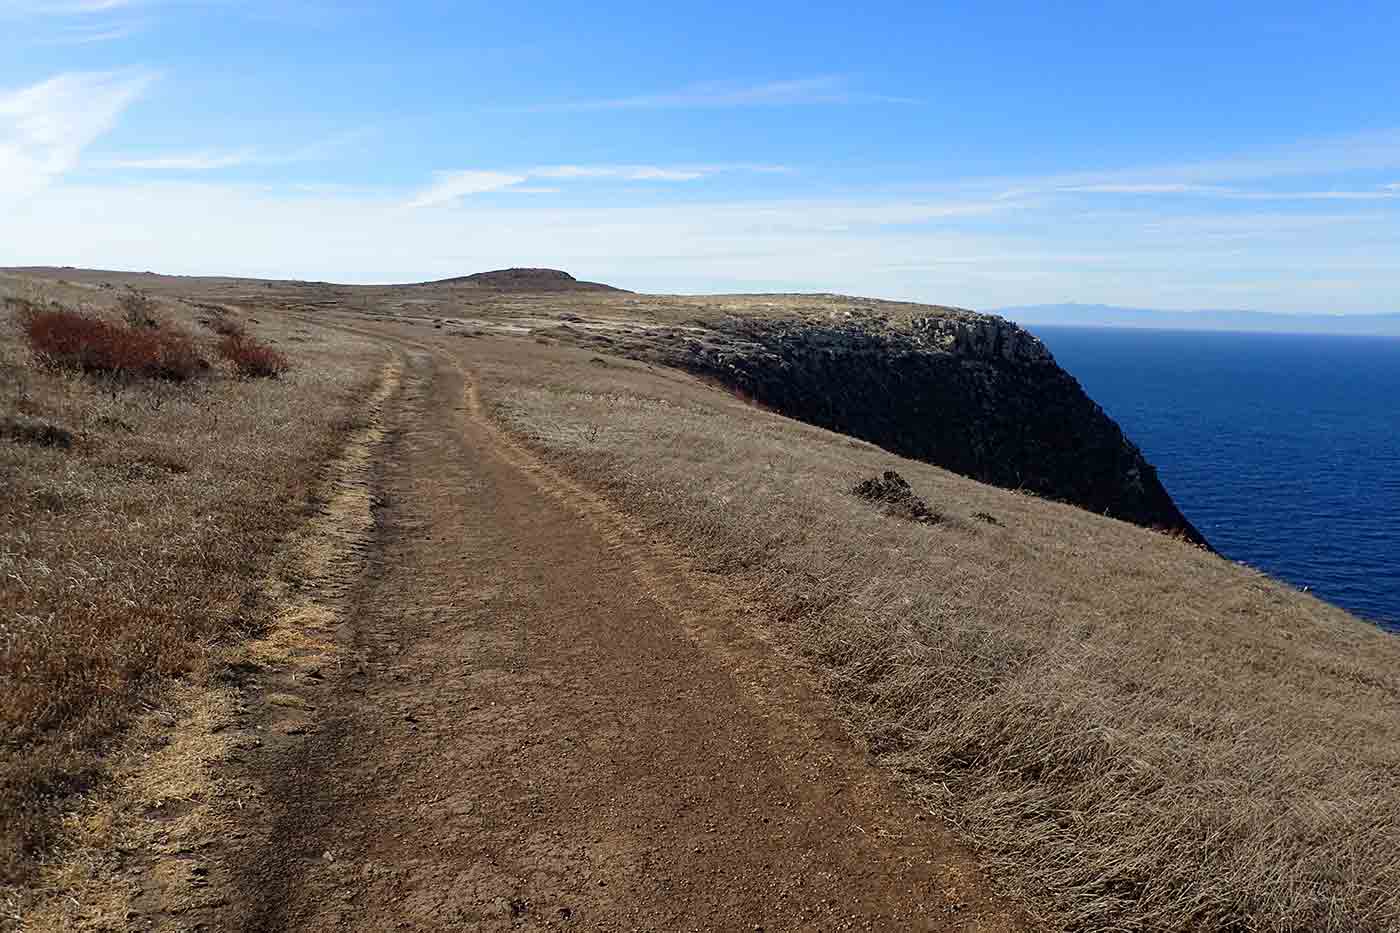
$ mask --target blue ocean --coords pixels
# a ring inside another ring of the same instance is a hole
[[[1032,326],[1058,360],[1141,448],[1182,510],[1221,553],[1299,587],[1400,633],[1400,339]]]

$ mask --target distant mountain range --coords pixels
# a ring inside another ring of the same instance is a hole
[[[1298,314],[1229,310],[1170,311],[1087,304],[1067,303],[1005,307],[992,312],[1024,326],[1045,325],[1148,328],[1154,329],[1374,336],[1400,336],[1400,314]]]

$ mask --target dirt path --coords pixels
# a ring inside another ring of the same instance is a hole
[[[236,765],[265,790],[253,826],[229,832],[213,881],[220,895],[168,925],[234,930],[417,930],[552,927],[610,930],[1023,929],[1009,908],[992,898],[967,855],[868,764],[819,698],[751,633],[742,610],[686,575],[659,543],[645,541],[624,517],[502,436],[477,411],[466,361],[422,351],[411,353],[382,466],[377,546],[368,572],[347,599],[340,633],[349,666],[282,685],[294,729],[268,722],[268,741]]]

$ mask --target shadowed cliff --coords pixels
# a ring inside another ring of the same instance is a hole
[[[1114,422],[1055,361],[1039,339],[1002,318],[942,308],[938,313],[897,324],[881,316],[833,315],[824,320],[730,316],[704,325],[720,339],[690,340],[683,351],[667,352],[668,362],[727,385],[759,403],[794,418],[869,441],[896,453],[925,461],[993,485],[1024,490],[1144,526],[1158,528],[1208,546],[1203,536],[1181,513],[1142,454]]]

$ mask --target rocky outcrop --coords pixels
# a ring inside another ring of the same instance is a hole
[[[880,316],[838,312],[823,317],[763,318],[736,316],[704,323],[683,345],[664,352],[668,362],[720,382],[785,415],[870,441],[898,454],[926,461],[990,484],[1033,492],[1138,524],[1177,533],[1199,544],[1207,543],[1177,507],[1142,454],[1114,422],[1057,363],[1038,338],[1002,318],[949,309],[899,322]]]
[[[939,350],[963,357],[976,357],[1023,363],[1053,363],[1053,356],[1038,338],[1003,319],[987,315],[974,317],[955,317],[931,316],[914,318],[910,324],[913,338],[929,349]]]

